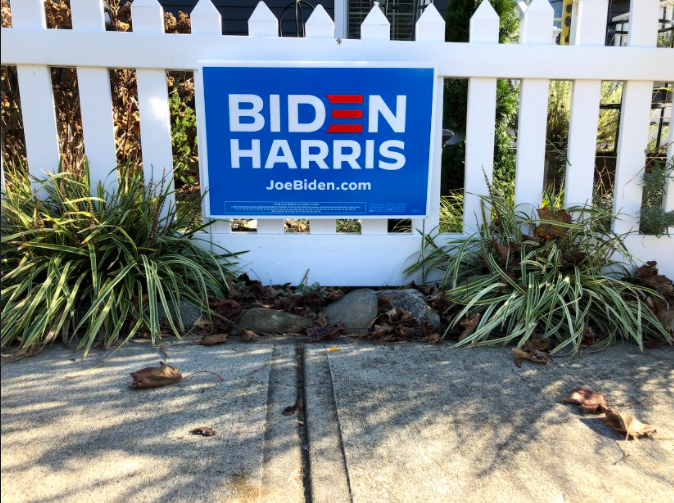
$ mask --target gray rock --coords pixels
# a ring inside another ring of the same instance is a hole
[[[402,309],[411,313],[414,318],[420,322],[427,321],[433,329],[441,324],[441,318],[437,311],[429,306],[426,302],[422,293],[413,289],[405,289],[403,290],[384,290],[375,292],[378,298],[391,298],[394,307]]]
[[[297,334],[302,333],[311,326],[311,322],[308,318],[294,314],[262,308],[254,308],[246,311],[239,322],[239,324],[242,328],[252,330],[259,333],[266,334]]]
[[[364,333],[374,321],[377,315],[377,309],[378,303],[376,295],[374,291],[370,289],[358,289],[347,294],[337,301],[329,305],[325,308],[325,312],[329,325],[335,325],[342,323],[347,327],[346,334],[357,334]]]
[[[180,313],[184,327],[187,330],[192,329],[202,317],[202,313],[200,309],[183,300],[180,303]],[[167,316],[162,304],[158,303],[158,309],[159,321],[162,322],[168,323]],[[173,309],[172,303],[167,298],[171,314],[174,318],[174,322],[178,327],[178,322]]]

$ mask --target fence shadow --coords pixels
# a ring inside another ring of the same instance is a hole
[[[329,354],[337,405],[354,499],[375,494],[384,500],[426,491],[439,497],[482,501],[498,496],[543,501],[565,496],[574,501],[592,499],[620,488],[624,495],[638,496],[646,483],[653,498],[666,500],[674,479],[668,467],[674,453],[674,431],[670,426],[674,417],[674,348],[668,348],[642,353],[630,345],[621,345],[587,357],[557,358],[549,366],[524,363],[522,368],[515,367],[509,348],[450,350],[446,347],[349,345]],[[615,433],[596,416],[582,416],[575,406],[558,402],[575,387],[587,387],[606,394],[612,404],[642,421],[659,426],[660,438],[630,442],[630,457],[623,459],[624,438]],[[386,474],[382,482],[377,482],[377,474]],[[588,484],[589,480],[602,482],[598,485]]]

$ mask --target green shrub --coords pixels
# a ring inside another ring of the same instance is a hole
[[[671,181],[674,176],[674,160],[670,160],[667,164],[656,159],[652,164],[646,167],[644,173],[642,181],[643,187],[643,193],[642,206],[640,216],[640,232],[643,234],[648,234],[660,236],[665,235],[669,236],[669,228],[674,226],[674,211],[665,211],[663,207],[664,199],[664,191],[667,183]]]
[[[539,219],[515,208],[509,197],[495,194],[483,199],[483,207],[491,205],[493,220],[474,235],[444,244],[432,236],[424,236],[424,255],[408,272],[437,269],[444,273],[442,283],[448,300],[454,303],[449,309],[451,321],[449,329],[455,328],[468,316],[479,314],[480,320],[476,330],[457,345],[517,342],[520,347],[533,335],[556,343],[554,353],[568,347],[577,352],[588,333],[598,334],[601,338],[595,345],[609,344],[618,338],[633,339],[642,347],[645,338],[663,339],[671,343],[672,339],[647,305],[662,296],[647,288],[631,284],[622,278],[629,275],[626,265],[615,258],[621,256],[628,261],[630,257],[621,237],[606,229],[606,221],[613,216],[599,209],[575,209],[575,223],[567,212],[553,206],[538,210]]]
[[[451,191],[449,195],[442,196],[440,201],[439,226],[439,232],[444,233],[461,233],[463,229],[463,219],[464,195],[462,191]]]
[[[207,299],[225,297],[225,283],[232,254],[215,255],[199,245],[197,235],[206,225],[194,226],[190,218],[176,214],[174,206],[168,207],[169,193],[161,184],[144,184],[139,170],[126,167],[119,188],[114,192],[98,184],[95,197],[91,196],[87,169],[78,176],[63,171],[33,183],[18,171],[8,171],[6,188],[3,192],[1,257],[2,291],[1,296],[2,326],[1,347],[17,342],[23,352],[34,352],[60,336],[67,341],[77,336],[81,337],[78,347],[87,353],[96,341],[107,347],[118,339],[125,341],[140,332],[149,334],[156,343],[160,341],[159,305],[166,312],[172,331],[177,335],[184,329],[180,315],[180,301],[186,301],[210,314]],[[47,195],[40,200],[32,192],[33,188],[44,191]]]
[[[464,195],[463,191],[452,191],[449,195],[441,197],[440,203],[439,220],[439,227],[438,229],[440,233],[461,233],[463,229]],[[543,195],[543,208],[558,207],[562,206],[564,199],[564,192],[563,188],[557,189],[551,186],[545,188]],[[502,196],[508,199],[510,204],[514,204],[514,181],[505,190],[501,189]]]

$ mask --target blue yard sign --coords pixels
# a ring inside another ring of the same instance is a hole
[[[366,64],[342,67],[308,65],[304,66],[204,66],[202,75],[206,138],[204,151],[206,156],[205,185],[207,191],[206,213],[212,217],[266,218],[305,217],[311,218],[364,217],[370,218],[419,217],[427,215],[433,114],[434,69],[426,67],[374,67]]]

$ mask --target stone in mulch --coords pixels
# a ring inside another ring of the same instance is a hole
[[[405,289],[401,290],[383,290],[375,292],[378,298],[390,298],[394,307],[410,312],[415,319],[421,323],[427,321],[432,328],[437,328],[441,323],[441,318],[437,311],[429,306],[426,302],[422,293],[414,289]]]
[[[376,318],[378,303],[376,293],[371,289],[357,289],[345,295],[337,301],[329,305],[325,309],[325,313],[329,325],[334,326],[342,323],[348,328],[344,333],[348,335],[360,335],[365,334]]]
[[[295,314],[263,308],[252,308],[245,312],[238,324],[243,328],[263,334],[297,334],[304,333],[306,329],[310,327],[312,323],[308,318]]]
[[[180,303],[180,313],[185,330],[191,330],[202,317],[202,313],[200,309],[183,300]],[[169,324],[168,323],[167,315],[161,303],[158,303],[157,307],[158,311],[158,316],[161,323]],[[171,314],[174,315],[174,322],[177,326],[177,319],[175,318],[173,305],[169,301],[169,306]]]

